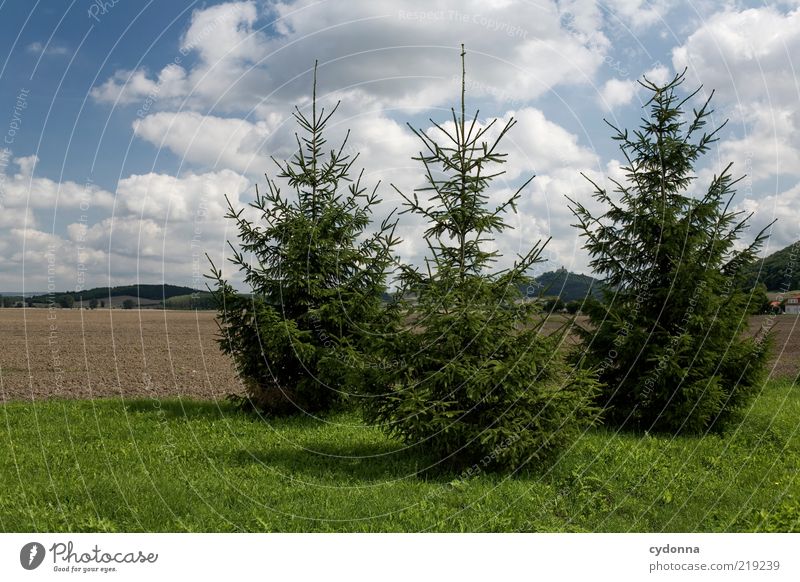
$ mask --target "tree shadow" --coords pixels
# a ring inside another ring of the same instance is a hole
[[[173,399],[165,400],[141,398],[139,399],[125,400],[125,407],[128,412],[140,414],[151,414],[173,419],[210,419],[215,420],[233,416],[238,416],[242,414],[233,404],[227,401],[208,401],[184,399]]]
[[[288,430],[287,439],[276,442],[271,439],[261,448],[254,446],[219,454],[220,462],[239,467],[258,465],[276,470],[280,474],[300,479],[317,480],[341,483],[354,482],[381,482],[410,479],[442,484],[465,479],[478,474],[497,474],[493,468],[481,466],[477,471],[457,459],[442,460],[437,458],[420,446],[406,446],[396,440],[382,439],[368,442],[348,441],[336,442],[324,431],[317,435],[311,433],[322,426],[318,420],[298,415],[282,418],[266,419],[243,411],[231,401],[213,401],[139,398],[125,401],[125,409],[132,414],[148,415],[171,420],[221,420],[235,418],[255,423],[268,422],[271,428],[278,431]],[[526,474],[530,471],[526,467],[519,474]],[[305,435],[296,441],[298,434]]]
[[[230,457],[226,457],[226,462],[242,466],[257,464],[275,469],[280,473],[294,477],[337,482],[382,482],[406,479],[418,479],[437,482],[447,482],[453,478],[453,474],[436,468],[436,464],[430,457],[419,451],[394,442],[339,444],[320,439],[305,441],[303,446],[288,444],[265,450],[244,449],[234,452]]]

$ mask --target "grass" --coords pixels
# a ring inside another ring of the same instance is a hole
[[[512,476],[484,473],[465,479],[454,473],[428,471],[425,457],[392,441],[351,414],[335,414],[321,420],[302,417],[266,422],[238,413],[226,403],[136,400],[62,401],[4,404],[0,409],[0,531],[672,531],[800,531],[800,387],[787,382],[771,382],[736,427],[722,435],[673,438],[615,433],[599,428],[584,435],[571,450],[547,467],[528,468]]]

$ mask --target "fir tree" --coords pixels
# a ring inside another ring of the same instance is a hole
[[[325,129],[339,103],[329,112],[317,109],[315,64],[310,118],[296,106],[293,115],[303,135],[296,135],[297,151],[291,161],[280,162],[272,158],[278,169],[277,177],[292,189],[293,196],[283,196],[277,181],[267,176],[267,190],[261,193],[257,186],[255,199],[250,205],[260,220],[254,221],[230,204],[226,217],[236,221],[240,250],[234,249],[230,261],[238,268],[251,292],[250,296],[238,294],[213,265],[210,277],[217,282],[214,294],[219,310],[221,350],[232,356],[247,389],[246,404],[264,412],[279,414],[327,409],[352,390],[343,384],[347,364],[335,354],[345,344],[357,350],[361,341],[381,325],[386,313],[382,306],[386,274],[393,260],[394,224],[388,217],[372,235],[367,233],[374,207],[378,204],[377,185],[369,191],[362,184],[363,169],[354,182],[350,177],[357,158],[345,152],[349,131],[339,147],[326,152]]]
[[[450,127],[431,121],[440,137],[411,128],[425,148],[415,159],[423,163],[426,185],[409,196],[397,190],[404,200],[404,212],[424,218],[428,226],[424,235],[429,255],[422,271],[406,265],[401,276],[401,310],[410,326],[376,348],[385,365],[371,369],[364,402],[368,420],[382,425],[387,432],[431,453],[445,464],[514,467],[549,455],[595,418],[591,403],[596,382],[582,370],[572,374],[558,353],[560,334],[541,335],[538,304],[524,300],[521,290],[532,282],[526,272],[541,259],[542,243],[537,243],[509,268],[492,272],[491,265],[500,258],[499,251],[486,249],[495,236],[509,228],[504,216],[516,210],[516,204],[532,177],[504,202],[493,208],[488,204],[491,181],[504,173],[499,168],[507,156],[499,151],[500,142],[516,123],[512,118],[501,128],[495,128],[497,120],[481,126],[477,113],[469,120],[465,114],[464,53],[462,45],[462,85],[460,113],[453,109]]]
[[[604,388],[597,402],[605,408],[605,419],[614,425],[657,431],[703,431],[747,402],[760,380],[768,342],[741,336],[747,330],[750,292],[742,287],[744,272],[765,238],[763,230],[748,247],[738,251],[734,248],[750,218],[730,209],[735,185],[730,164],[699,194],[695,188],[694,166],[715,141],[722,126],[706,132],[712,95],[688,116],[683,110],[701,89],[682,97],[677,93],[684,80],[685,71],[661,86],[644,78],[640,83],[651,95],[645,106],[650,113],[633,133],[611,126],[625,158],[625,181],[613,182],[613,194],[593,182],[595,198],[605,209],[598,217],[581,204],[572,203],[594,270],[605,277],[606,288],[603,299],[583,307],[591,324],[581,331],[586,350],[577,355],[585,366],[598,370]]]

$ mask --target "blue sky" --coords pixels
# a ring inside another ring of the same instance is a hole
[[[779,217],[768,252],[800,239],[800,134],[796,130],[800,90],[792,57],[800,53],[800,10],[796,1],[765,3],[614,0],[607,2],[559,1],[376,1],[216,2],[78,0],[59,2],[8,0],[1,3],[0,128],[6,147],[0,162],[0,290],[65,289],[134,282],[202,285],[206,251],[219,262],[232,233],[224,218],[224,194],[244,206],[272,166],[268,156],[290,157],[293,145],[292,106],[307,106],[314,59],[319,59],[319,91],[322,103],[342,102],[329,137],[333,143],[349,128],[370,181],[383,180],[384,213],[400,202],[387,183],[408,191],[421,184],[421,169],[410,159],[419,146],[404,122],[428,129],[428,118],[443,119],[458,97],[459,43],[467,44],[468,108],[480,108],[480,120],[515,116],[519,122],[507,139],[508,175],[496,184],[498,198],[534,172],[536,176],[513,223],[517,228],[496,242],[507,255],[552,235],[544,270],[564,265],[576,271],[589,272],[563,196],[589,201],[591,190],[580,171],[598,180],[619,175],[619,156],[603,118],[630,128],[639,123],[643,93],[634,82],[644,74],[663,80],[688,66],[687,89],[702,83],[705,90],[716,89],[714,122],[730,119],[719,143],[698,171],[697,189],[708,183],[713,172],[733,160],[737,173],[747,173],[735,203],[753,215],[753,229]],[[403,259],[418,262],[423,255],[422,225],[406,220],[400,226]]]

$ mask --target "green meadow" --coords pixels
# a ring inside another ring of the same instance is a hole
[[[800,531],[800,386],[785,381],[769,382],[750,408],[727,433],[674,437],[616,433],[604,427],[587,431],[569,450],[546,465],[522,467],[512,474],[490,473],[478,468],[469,475],[430,464],[422,453],[391,440],[351,412],[265,421],[242,413],[226,402],[123,400],[72,400],[6,404],[0,407],[0,527],[3,531],[360,532],[687,532]]]

